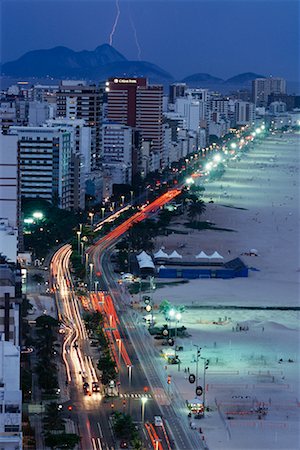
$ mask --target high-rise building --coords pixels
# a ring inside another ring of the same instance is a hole
[[[20,352],[18,347],[17,347],[11,342],[0,340],[0,396],[1,400],[0,417],[0,449],[7,450],[22,450],[22,430],[21,426],[22,422],[22,393],[20,387]]]
[[[72,184],[74,187],[73,195],[71,200],[72,204],[71,209],[84,209],[85,205],[85,183],[90,176],[91,168],[91,128],[87,126],[85,120],[81,119],[51,119],[47,121],[47,126],[59,128],[61,130],[70,133],[72,153],[72,159],[70,169],[69,167],[70,173],[74,180]]]
[[[132,159],[132,146],[133,132],[132,128],[127,126],[109,122],[103,124],[102,133],[102,163],[123,163],[131,167]]]
[[[0,210],[0,253],[10,261],[16,262],[18,247],[18,239],[21,234],[19,218],[20,218],[20,197],[19,174],[18,147],[18,141],[16,136],[4,135],[0,134],[0,183],[1,187]]]
[[[173,104],[174,104],[177,98],[184,97],[187,87],[188,86],[184,83],[174,83],[169,86],[169,102]]]
[[[39,197],[58,204],[58,206],[64,209],[72,209],[74,205],[73,192],[79,182],[78,178],[74,179],[74,171],[71,170],[72,162],[74,165],[71,141],[71,133],[63,130],[58,127],[11,127],[10,132],[17,135],[18,139],[20,170],[20,191],[22,196],[29,198]]]
[[[243,125],[252,124],[255,120],[255,107],[253,103],[238,100],[234,103],[235,113],[235,124],[238,125]]]
[[[163,147],[163,87],[159,85],[148,85],[146,78],[111,78],[107,83],[107,117],[110,121],[136,128],[141,134],[142,140],[151,142],[151,151],[157,154],[162,161]]]
[[[0,333],[5,341],[10,341],[15,345],[19,346],[21,341],[20,331],[21,313],[22,292],[21,269],[18,264],[6,263],[3,258],[0,262]]]
[[[91,129],[91,168],[96,169],[100,167],[101,149],[101,133],[102,117],[103,95],[103,89],[94,85],[89,85],[84,81],[79,81],[67,80],[60,83],[59,90],[56,95],[57,99],[57,118],[80,119],[84,119],[86,123]]]
[[[268,99],[269,95],[274,94],[286,94],[286,80],[282,78],[276,77],[271,77],[269,78],[257,78],[252,81],[252,99],[253,103],[257,106],[268,106]]]

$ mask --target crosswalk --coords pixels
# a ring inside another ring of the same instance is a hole
[[[146,398],[151,399],[152,397],[152,395],[147,393],[120,393],[120,398]]]
[[[159,405],[170,405],[170,401],[169,397],[165,394],[163,389],[157,388],[155,388],[153,394],[141,392],[133,393],[120,393],[120,398],[125,399],[130,399],[128,398],[137,399],[145,398],[150,399],[155,399]]]

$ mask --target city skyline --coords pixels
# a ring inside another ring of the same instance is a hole
[[[55,1],[18,1],[10,2],[3,0],[2,5],[2,38],[1,61],[4,62],[16,59],[31,50],[56,47],[60,45],[76,50],[91,50],[104,43],[110,43],[129,60],[145,60],[156,64],[173,75],[176,80],[195,73],[205,72],[223,78],[228,78],[236,74],[250,71],[267,76],[282,76],[291,81],[297,81],[299,72],[298,49],[299,36],[298,17],[299,2],[289,0],[284,2],[280,0],[245,0],[241,2],[222,0],[190,2],[148,1],[141,0],[134,2],[123,1],[73,2],[71,10],[69,0],[59,3]],[[279,22],[281,33],[277,32]]]

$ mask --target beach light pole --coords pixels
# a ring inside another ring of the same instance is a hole
[[[175,327],[175,340],[177,337],[177,330],[178,324],[182,316],[180,312],[177,312],[175,316],[176,320]]]
[[[174,317],[176,313],[176,311],[172,308],[169,312],[170,328],[171,329],[172,320]]]
[[[196,386],[198,386],[199,370],[199,360],[201,352],[201,348],[198,344],[194,344],[194,345],[197,349],[196,360]]]
[[[200,358],[204,361],[203,376],[203,417],[205,416],[205,412],[206,396],[206,371],[208,368],[209,364],[209,360],[205,358]]]

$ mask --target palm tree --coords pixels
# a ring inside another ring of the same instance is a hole
[[[197,201],[189,205],[189,208],[188,215],[191,219],[193,223],[194,222],[205,212],[206,208],[206,206],[202,199]]]

